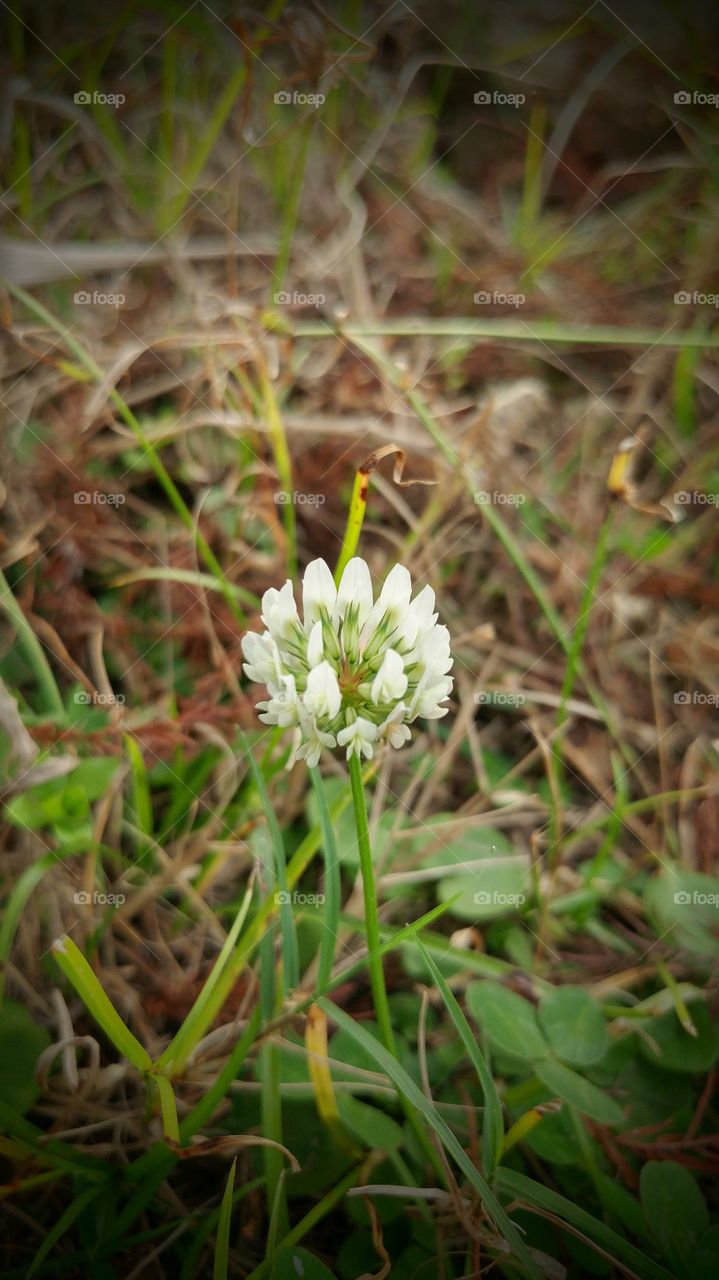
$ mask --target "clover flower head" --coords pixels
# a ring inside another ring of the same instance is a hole
[[[410,725],[418,717],[433,719],[445,715],[448,709],[444,704],[452,689],[449,631],[437,623],[434,592],[426,585],[413,599],[410,572],[402,565],[395,566],[387,576],[375,602],[368,564],[357,556],[348,562],[337,588],[326,562],[320,558],[307,565],[302,586],[303,618],[298,612],[289,579],[280,590],[272,588],[263,595],[261,617],[266,630],[260,635],[249,631],[242,639],[245,675],[267,687],[269,698],[257,705],[263,723],[294,728],[292,759],[305,758],[310,767],[316,765],[323,749],[344,748],[347,755],[371,758],[377,744],[385,741],[398,749],[411,739]]]

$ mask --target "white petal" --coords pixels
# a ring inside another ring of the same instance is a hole
[[[342,575],[337,594],[337,614],[343,618],[347,608],[350,604],[358,606],[358,622],[361,627],[373,605],[373,594],[371,578],[367,563],[360,557],[353,557],[346,566]]]
[[[338,714],[341,704],[341,694],[335,672],[327,661],[324,661],[310,671],[307,681],[307,686],[304,702],[305,707],[316,716],[327,715],[331,720]]]
[[[337,734],[337,741],[338,745],[347,747],[346,756],[348,760],[353,753],[359,757],[364,756],[369,759],[373,757],[373,744],[378,735],[378,730],[375,724],[360,716],[355,721],[348,725]]]
[[[310,632],[307,649],[307,658],[308,666],[312,668],[316,666],[322,661],[323,655],[323,647],[322,624],[320,620],[314,623]]]
[[[411,577],[407,568],[400,564],[396,564],[387,576],[382,587],[379,599],[386,607],[391,607],[395,609],[403,609],[408,607],[411,593]]]
[[[331,615],[335,606],[337,593],[331,573],[325,561],[321,558],[313,561],[306,568],[303,580],[303,609],[305,628],[308,629],[318,619],[321,608],[326,608]]]
[[[281,678],[281,666],[279,652],[276,644],[268,632],[261,635],[249,631],[243,637],[241,643],[242,653],[247,660],[243,668],[247,677],[262,684],[278,683]]]
[[[264,594],[262,600],[262,620],[275,639],[280,641],[290,635],[298,616],[291,581],[288,579],[280,590],[273,588],[268,589]]]
[[[417,618],[419,623],[423,628],[431,625],[436,619],[437,614],[434,614],[435,594],[432,588],[427,584],[418,594],[411,603],[410,608]]]
[[[381,665],[372,685],[371,694],[372,701],[376,704],[380,702],[387,702],[402,698],[407,689],[408,681],[404,668],[401,656],[395,651],[390,649],[385,652]]]

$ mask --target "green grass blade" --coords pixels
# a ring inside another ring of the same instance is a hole
[[[0,572],[0,608],[8,618],[16,633],[18,644],[33,672],[44,699],[44,709],[51,714],[64,718],[65,710],[61,696],[44,649],[16,600],[1,569]]]
[[[455,1135],[434,1106],[425,1096],[398,1061],[367,1031],[323,996],[318,1003],[326,1014],[370,1055],[395,1086],[400,1094],[404,1096],[433,1131],[478,1193],[488,1213],[498,1229],[512,1247],[516,1256],[524,1265],[527,1274],[535,1280],[541,1280],[541,1274],[522,1239],[518,1229],[507,1215],[490,1186],[468,1157]]]
[[[282,935],[284,976],[286,989],[291,990],[299,985],[299,961],[297,940],[292,909],[288,891],[286,860],[283,835],[271,801],[263,775],[256,761],[244,734],[240,733],[240,738],[267,822],[271,838],[274,857],[274,868],[279,900],[279,916]]]
[[[309,770],[317,801],[321,825],[325,872],[324,881],[325,899],[323,917],[324,931],[322,937],[317,985],[320,990],[325,989],[330,981],[334,960],[339,924],[341,885],[339,860],[334,829],[326,796],[323,779],[319,769],[316,767]]]
[[[213,1280],[227,1280],[229,1272],[229,1243],[233,1198],[233,1192],[237,1161],[235,1157],[230,1170],[222,1200],[217,1232],[213,1271]]]
[[[27,1274],[27,1280],[33,1276],[57,1243],[91,1202],[96,1197],[102,1192],[103,1188],[93,1185],[76,1196],[50,1229],[42,1244],[34,1256]]]
[[[672,1280],[670,1273],[647,1257],[638,1249],[627,1242],[609,1227],[573,1202],[523,1174],[506,1168],[499,1168],[497,1175],[497,1187],[505,1194],[535,1207],[566,1221],[605,1250],[623,1266],[642,1280]]]
[[[150,1071],[153,1065],[149,1054],[124,1023],[109,999],[92,969],[79,949],[69,936],[65,935],[53,944],[52,953],[58,965],[84,1003],[95,1020],[121,1054],[142,1073]]]
[[[419,949],[430,971],[457,1032],[476,1071],[483,1091],[485,1106],[482,1140],[484,1169],[488,1177],[492,1176],[500,1158],[504,1134],[502,1108],[492,1074],[477,1043],[476,1038],[460,1006],[440,970],[419,940]]]
[[[169,1046],[164,1050],[157,1063],[157,1067],[172,1075],[183,1067],[203,1036],[207,1027],[206,1012],[229,961],[247,917],[252,899],[253,885],[249,884],[239,909],[219,954],[196,1000]]]
[[[10,956],[16,931],[26,905],[31,895],[48,870],[60,861],[54,852],[44,855],[24,870],[16,882],[3,909],[3,917],[0,926],[0,1003],[4,994],[5,972]]]
[[[164,1135],[171,1143],[179,1144],[180,1137],[175,1096],[170,1080],[162,1075],[153,1075],[152,1079],[159,1097]]]
[[[253,1011],[248,1024],[210,1086],[194,1109],[183,1120],[180,1125],[180,1138],[183,1145],[209,1122],[219,1104],[224,1098],[232,1083],[238,1076],[244,1062],[258,1035],[261,1024],[260,1008],[256,1007]]]

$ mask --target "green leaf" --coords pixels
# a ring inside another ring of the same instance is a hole
[[[394,1119],[375,1107],[371,1106],[348,1094],[340,1094],[337,1098],[338,1110],[344,1125],[356,1140],[369,1149],[390,1152],[398,1150],[405,1140],[402,1128]]]
[[[456,900],[449,909],[451,913],[463,920],[479,922],[515,913],[526,903],[529,860],[522,855],[514,855],[511,864],[494,863],[489,857],[479,859],[475,869],[468,871],[464,870],[453,876],[442,877],[438,885],[438,897],[442,902],[458,894]]]
[[[286,1249],[279,1253],[274,1261],[271,1273],[271,1280],[336,1280],[335,1275],[320,1260],[303,1248],[297,1246],[290,1249]]]
[[[671,945],[677,949],[683,948],[701,956],[716,957],[719,953],[719,938],[715,935],[719,924],[719,878],[670,866],[651,879],[646,888],[644,896],[649,915],[653,918],[658,933],[661,937],[671,931]]]
[[[688,1257],[709,1227],[709,1217],[706,1205],[695,1178],[685,1167],[674,1161],[649,1161],[642,1169],[640,1177],[640,1192],[642,1205],[652,1233],[661,1252],[679,1275],[694,1274],[687,1270]]]
[[[548,1059],[539,1063],[536,1068],[536,1075],[550,1092],[577,1107],[580,1111],[601,1123],[609,1125],[620,1123],[623,1118],[623,1111],[614,1100],[575,1071],[556,1060]]]
[[[605,1020],[597,1003],[583,988],[575,986],[561,986],[549,991],[541,1000],[538,1011],[539,1024],[553,1050],[560,1059],[572,1065],[586,1065],[599,1061],[609,1048],[609,1037]]]
[[[502,1052],[521,1059],[535,1060],[547,1057],[548,1048],[538,1025],[536,1012],[530,1002],[500,984],[490,980],[471,983],[467,988],[466,1003],[472,1015],[486,1033],[493,1045]]]
[[[86,826],[91,803],[105,794],[120,761],[113,757],[96,757],[80,761],[70,775],[45,781],[12,798],[6,807],[6,816],[14,825],[35,830],[48,827],[72,833]]]
[[[716,1280],[719,1256],[719,1224],[710,1228],[702,1237],[693,1250],[688,1261],[688,1272],[693,1280]]]
[[[648,1019],[642,1023],[641,1052],[653,1063],[668,1071],[692,1073],[706,1072],[711,1068],[719,1055],[719,1034],[705,1001],[693,1001],[688,1008],[698,1035],[692,1036],[684,1029],[673,1009],[658,1017]]]
[[[39,1092],[35,1077],[36,1064],[41,1054],[50,1044],[50,1037],[46,1029],[36,1024],[24,1006],[13,1001],[5,1001],[0,1009],[0,1099],[20,1114],[24,1114],[34,1104]]]

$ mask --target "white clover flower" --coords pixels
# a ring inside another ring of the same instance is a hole
[[[258,704],[263,723],[294,728],[291,761],[303,757],[311,767],[316,765],[323,749],[346,748],[346,755],[371,758],[378,743],[387,741],[397,750],[412,737],[408,726],[419,716],[432,720],[448,713],[444,704],[453,687],[448,628],[437,625],[434,591],[426,585],[412,601],[412,582],[407,568],[397,564],[387,576],[375,603],[368,565],[358,556],[348,562],[337,589],[327,564],[320,558],[307,565],[302,585],[303,619],[299,616],[289,579],[280,590],[269,589],[262,599],[263,634],[247,633],[243,638],[244,672],[251,680],[267,685],[269,700]]]

